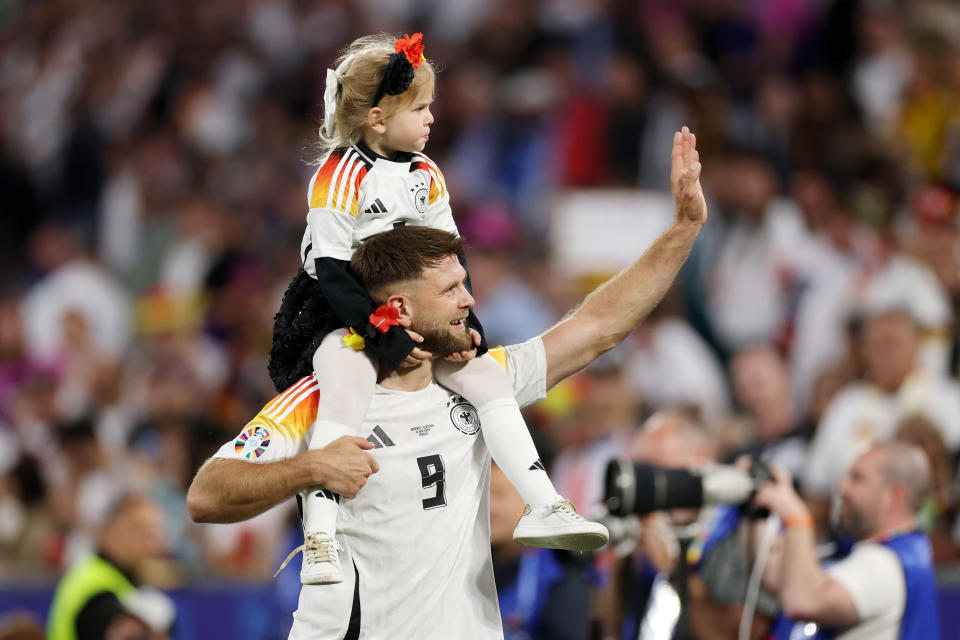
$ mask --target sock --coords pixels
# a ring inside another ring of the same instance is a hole
[[[319,393],[317,416],[309,444],[310,450],[322,448],[343,435],[359,435],[362,422],[370,403],[376,383],[376,367],[366,354],[345,345],[342,341],[345,331],[339,330],[327,335],[313,356],[314,373],[318,381]],[[336,530],[340,496],[319,486],[308,487],[303,494],[303,523],[305,532],[314,533],[324,532],[333,538]]]
[[[507,373],[491,355],[487,354],[463,364],[441,361],[435,365],[435,376],[442,385],[461,395],[477,408],[484,440],[494,460],[520,494],[526,503],[534,507],[550,505],[558,499],[558,494],[543,465],[515,398],[512,384]]]

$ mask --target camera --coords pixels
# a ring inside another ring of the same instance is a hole
[[[660,467],[642,463],[615,459],[609,462],[605,472],[604,490],[606,510],[612,515],[622,517],[632,514],[640,515],[656,511],[680,508],[698,508],[706,504],[744,504],[748,502],[759,484],[772,481],[774,477],[762,462],[754,460],[749,471],[727,465],[714,465],[699,469],[683,469]]]

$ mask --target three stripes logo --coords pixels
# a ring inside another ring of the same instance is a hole
[[[529,468],[530,471],[538,470],[545,471],[545,466],[539,458],[533,462]]]
[[[327,489],[321,489],[314,494],[317,498],[324,498],[328,499],[333,500],[338,504],[340,503],[341,497],[339,494],[334,493]]]
[[[378,197],[371,206],[364,210],[364,213],[381,214],[387,214],[387,208]]]
[[[366,438],[369,442],[373,443],[375,448],[379,448],[395,446],[395,444],[380,426],[376,425],[373,429],[373,433]]]

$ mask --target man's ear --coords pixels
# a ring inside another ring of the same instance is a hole
[[[373,107],[367,111],[367,122],[373,131],[381,135],[385,134],[386,126],[383,117],[383,110],[379,107]]]
[[[398,322],[402,328],[409,329],[412,323],[413,311],[410,299],[405,294],[395,294],[388,297],[385,304],[393,307],[397,309],[399,313],[398,318]]]

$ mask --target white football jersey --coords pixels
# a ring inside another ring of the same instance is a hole
[[[360,434],[377,446],[371,451],[380,468],[354,498],[341,500],[337,538],[343,548],[340,558],[345,582],[331,585],[304,585],[289,638],[315,640],[341,638],[444,640],[494,639],[503,637],[491,560],[489,513],[490,455],[483,441],[476,409],[461,397],[434,383],[417,392],[400,392],[377,387]],[[310,375],[270,402],[242,432],[219,450],[216,456],[265,463],[289,457],[306,450],[316,414],[318,387]],[[546,363],[542,340],[538,336],[520,345],[489,350],[510,374],[521,407],[545,397]]]
[[[361,142],[353,146],[334,149],[324,160],[310,181],[307,194],[309,209],[306,228],[301,245],[301,256],[305,268],[312,277],[316,277],[314,259],[324,257],[348,260],[362,241],[370,236],[390,230],[398,223],[432,227],[459,235],[454,222],[444,179],[437,165],[422,153],[401,154],[396,161],[386,160]]]

